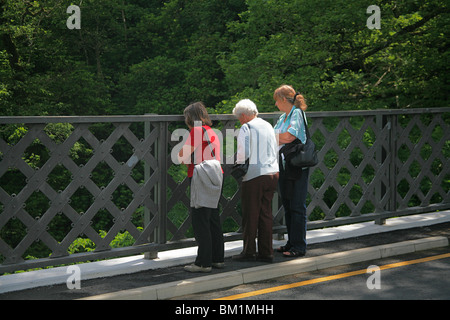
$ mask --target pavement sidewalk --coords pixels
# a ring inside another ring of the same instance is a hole
[[[274,269],[285,272],[298,271],[300,266],[314,267],[350,263],[364,256],[369,258],[383,254],[399,254],[407,250],[425,248],[430,245],[445,245],[449,232],[450,210],[445,211],[388,219],[385,225],[376,225],[372,222],[362,223],[332,228],[309,231],[307,235],[309,251],[305,258],[287,261],[281,257],[276,257],[274,264],[254,263],[234,263],[228,258],[242,250],[242,241],[226,242],[226,268],[222,270],[213,270],[212,274],[204,276],[184,272],[181,266],[194,262],[197,247],[161,252],[156,260],[145,260],[142,255],[76,265],[80,268],[82,289],[78,290],[68,290],[66,283],[70,274],[67,267],[62,267],[16,274],[0,276],[0,299],[71,299],[84,298],[107,299],[166,299],[176,295],[192,293],[191,289],[206,290],[222,285],[232,286],[234,282],[266,280],[270,274],[269,270]],[[446,232],[425,234],[420,230],[411,235],[402,234],[401,230],[408,230],[443,224]],[[274,241],[274,248],[283,245],[286,241]],[[206,288],[201,289],[200,282],[209,284]],[[445,237],[436,237],[436,233]],[[320,256],[323,262],[318,262]]]

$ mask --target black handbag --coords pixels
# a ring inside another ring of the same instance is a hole
[[[249,163],[249,159],[247,159],[245,163],[241,164],[234,164],[232,168],[231,175],[237,180],[241,179],[247,172],[248,171]]]
[[[310,137],[308,126],[307,126],[303,111],[302,110],[302,115],[306,131],[306,135],[307,139],[306,144],[304,144],[302,149],[294,156],[290,159],[290,164],[297,167],[312,167],[318,164],[318,157],[316,148],[315,144]]]
[[[231,171],[231,175],[237,180],[241,179],[248,171],[249,165],[249,158],[244,162],[246,163],[238,164],[234,164]],[[249,127],[250,130],[250,126],[247,122],[247,126]]]

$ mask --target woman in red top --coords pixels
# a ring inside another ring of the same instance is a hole
[[[205,107],[202,102],[197,102],[190,105],[184,110],[185,122],[190,129],[189,136],[179,154],[180,163],[188,164],[188,177],[192,178],[194,167],[195,165],[200,163],[204,160],[210,160],[215,159],[220,161],[220,140],[216,133],[211,128],[212,123]],[[208,137],[210,141],[212,149],[208,146]],[[192,153],[194,159],[192,160]],[[200,144],[202,148],[200,149]],[[214,156],[212,153],[213,150]]]
[[[210,127],[212,123],[205,107],[202,102],[197,102],[188,106],[184,111],[185,122],[190,130],[189,136],[179,154],[180,163],[188,164],[188,177],[192,178],[195,165],[200,163],[204,160],[211,160],[215,159],[220,161],[220,140],[216,133]],[[223,268],[224,264],[224,248],[223,235],[220,220],[219,208],[209,208],[205,207],[195,208],[191,207],[191,212],[192,224],[195,238],[198,244],[198,253],[194,264],[186,266],[185,270],[191,272],[210,272],[212,267]],[[212,143],[209,147],[208,139]],[[192,155],[194,161],[191,161]]]

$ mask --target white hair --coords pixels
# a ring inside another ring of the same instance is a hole
[[[234,115],[238,118],[242,115],[246,115],[251,116],[255,115],[256,117],[258,114],[258,110],[254,102],[248,99],[243,99],[238,102],[233,110],[233,115]]]

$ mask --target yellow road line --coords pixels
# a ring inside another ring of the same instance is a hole
[[[367,269],[362,269],[364,270],[359,270],[340,274],[313,279],[290,284],[273,287],[240,294],[225,297],[214,300],[233,300],[245,298],[289,289],[295,288],[312,284],[345,278],[353,276],[367,273]],[[380,270],[385,270],[410,265],[432,261],[446,258],[450,258],[450,253],[445,254],[412,260],[406,261],[380,266]]]

